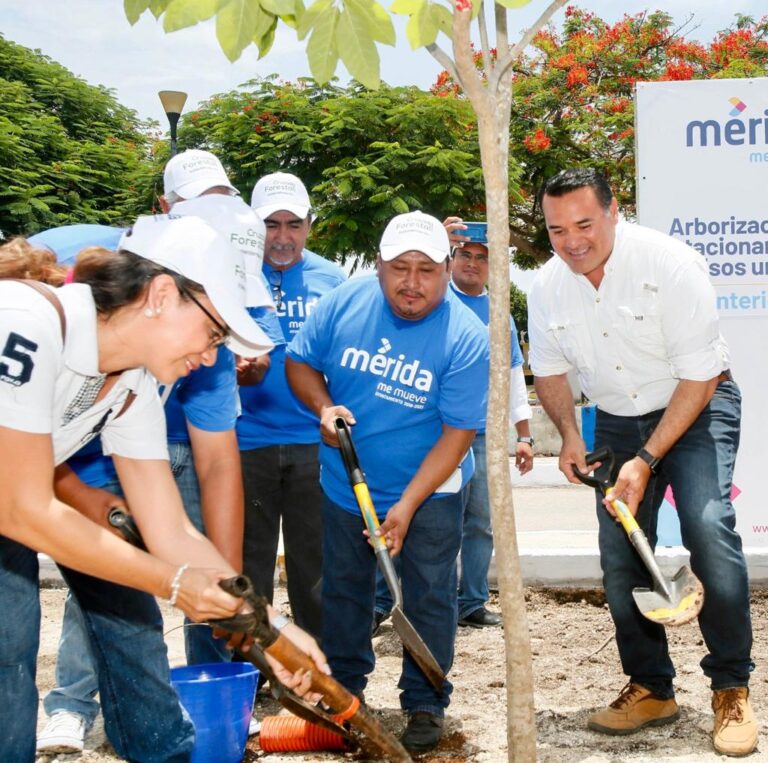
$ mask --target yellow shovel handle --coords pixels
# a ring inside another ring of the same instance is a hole
[[[629,535],[640,528],[634,517],[631,513],[627,505],[620,499],[615,499],[610,502],[616,512],[619,519],[627,534]]]
[[[367,529],[375,551],[386,550],[386,541],[375,532],[379,527],[379,521],[374,508],[367,484],[364,482],[353,485],[353,489]]]

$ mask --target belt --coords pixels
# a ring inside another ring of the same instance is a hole
[[[717,382],[726,381],[733,381],[733,376],[730,369],[726,369],[719,374],[717,378]]]

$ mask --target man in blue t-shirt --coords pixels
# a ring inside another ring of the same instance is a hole
[[[242,414],[237,423],[237,437],[241,452],[245,505],[243,567],[257,591],[273,601],[273,582],[281,522],[283,534],[289,599],[296,623],[319,639],[321,631],[320,583],[322,560],[320,540],[322,535],[318,453],[319,429],[317,416],[292,394],[285,377],[285,343],[275,340],[275,348],[268,357],[268,369],[264,359],[240,362],[239,371]],[[263,270],[269,284],[284,339],[288,343],[316,308],[320,298],[346,280],[341,268],[305,248],[312,220],[309,196],[302,182],[292,174],[280,172],[261,177],[253,190],[251,206],[267,225]]]
[[[485,431],[479,430],[473,443],[476,467],[469,489],[469,494],[465,511],[461,555],[461,574],[459,584],[459,626],[479,628],[501,626],[501,617],[485,608],[489,597],[488,572],[493,551],[490,504],[487,482]],[[453,246],[451,287],[461,301],[477,315],[485,325],[489,325],[490,301],[486,287],[489,269],[487,240],[469,240],[461,233],[466,227],[459,218],[448,218],[445,222]],[[533,465],[533,444],[529,424],[532,413],[528,401],[523,369],[523,358],[514,321],[510,314],[511,364],[509,417],[516,430],[515,463],[521,475],[530,471]]]
[[[405,612],[446,674],[452,665],[457,618],[456,559],[460,546],[465,487],[471,478],[473,463],[470,446],[476,430],[484,428],[488,374],[488,334],[482,323],[449,292],[449,246],[447,232],[436,218],[416,212],[394,217],[382,235],[377,276],[352,280],[323,299],[287,350],[286,372],[293,390],[320,419],[323,504],[323,647],[336,678],[354,694],[362,695],[374,663],[371,637],[376,561],[363,533],[364,525],[339,452],[333,422],[341,415],[353,426],[353,436],[381,523],[380,532],[393,556],[400,553]],[[442,693],[437,693],[408,653],[404,654],[401,682],[401,705],[410,717],[401,741],[408,750],[419,753],[436,747],[442,734],[444,712],[453,687],[447,680]]]

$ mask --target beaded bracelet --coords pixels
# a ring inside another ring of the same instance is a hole
[[[169,598],[169,602],[172,607],[176,605],[177,600],[181,585],[181,579],[190,564],[186,563],[177,569],[177,571],[171,583],[171,594]]]

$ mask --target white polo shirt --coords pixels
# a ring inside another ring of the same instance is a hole
[[[679,379],[702,381],[715,377],[728,366],[728,347],[719,332],[715,293],[708,276],[705,259],[682,242],[657,231],[621,221],[617,226],[614,248],[606,264],[603,279],[597,291],[583,275],[574,274],[556,254],[542,267],[528,296],[530,363],[534,376],[560,375],[576,368],[583,393],[605,411],[622,416],[640,415],[666,407]]]
[[[57,311],[44,297],[28,286],[16,282],[0,280],[0,426],[32,433],[52,433],[55,463],[62,463],[98,432],[100,425],[104,453],[139,459],[168,459],[164,414],[154,378],[143,368],[124,371],[104,398],[63,426],[63,412],[80,390],[87,377],[99,376],[95,305],[88,285],[72,284],[54,290],[66,313],[66,340],[63,347],[60,320]],[[126,412],[118,416],[130,391],[137,396]]]

